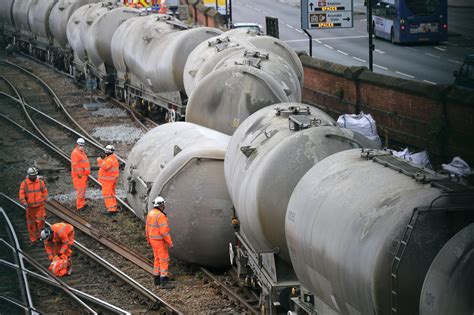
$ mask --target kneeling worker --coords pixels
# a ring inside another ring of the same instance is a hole
[[[57,223],[43,229],[41,233],[41,239],[44,243],[45,249],[51,262],[50,270],[58,276],[62,276],[66,274],[70,275],[72,270],[71,258],[72,252],[71,247],[74,243],[74,227],[67,223]]]
[[[168,218],[164,212],[165,206],[165,199],[160,196],[154,199],[153,204],[154,208],[147,213],[146,226],[146,237],[148,244],[152,247],[154,255],[154,263],[155,285],[159,285],[163,288],[172,288],[173,286],[169,283],[168,270],[169,262],[170,260],[168,250],[169,248],[173,248],[173,244],[168,223]]]

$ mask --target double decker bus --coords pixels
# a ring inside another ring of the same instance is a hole
[[[447,11],[447,0],[372,0],[372,23],[374,35],[389,40],[393,43],[397,43],[438,42],[447,40],[448,36]]]

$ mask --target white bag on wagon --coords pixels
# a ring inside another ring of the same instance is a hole
[[[343,128],[346,128],[357,132],[363,135],[376,144],[381,146],[381,142],[380,138],[377,133],[376,123],[370,114],[365,114],[361,111],[360,114],[346,114],[339,116],[337,121],[337,125]]]

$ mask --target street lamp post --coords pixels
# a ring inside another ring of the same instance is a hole
[[[373,25],[372,18],[372,4],[373,0],[369,0],[367,1],[368,9],[368,16],[367,21],[368,25],[369,45],[369,70],[373,72],[373,52],[375,48],[375,45],[373,44],[373,40],[372,36],[374,31],[372,25]]]

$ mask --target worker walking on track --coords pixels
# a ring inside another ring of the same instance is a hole
[[[50,269],[55,275],[59,276],[70,275],[72,270],[72,265],[71,260],[72,250],[71,248],[74,243],[74,227],[67,223],[57,223],[45,228],[41,232],[41,239],[44,243],[45,249],[48,255],[48,258],[51,262]]]
[[[119,163],[114,153],[115,149],[113,145],[107,145],[104,150],[105,156],[97,158],[97,162],[99,167],[98,179],[102,186],[102,193],[107,214],[112,215],[117,213],[118,209],[117,210],[116,194],[115,190],[119,175]]]
[[[154,255],[154,272],[155,276],[154,281],[155,285],[159,285],[163,288],[173,288],[173,286],[169,283],[168,270],[170,258],[169,257],[168,249],[174,248],[168,224],[168,218],[164,212],[165,206],[165,199],[160,196],[154,199],[153,204],[154,208],[148,212],[146,223],[146,237],[148,244],[152,247]]]
[[[37,168],[31,167],[27,171],[27,178],[21,183],[19,191],[19,197],[20,203],[26,207],[26,216],[27,224],[31,245],[34,246],[38,241],[40,231],[44,228],[46,215],[45,204],[48,196],[48,192],[44,180],[38,176]]]
[[[74,149],[71,154],[71,173],[73,185],[76,191],[76,210],[85,210],[88,206],[85,199],[88,179],[90,172],[90,163],[86,153],[84,149],[85,141],[82,137],[76,140],[76,145]]]

